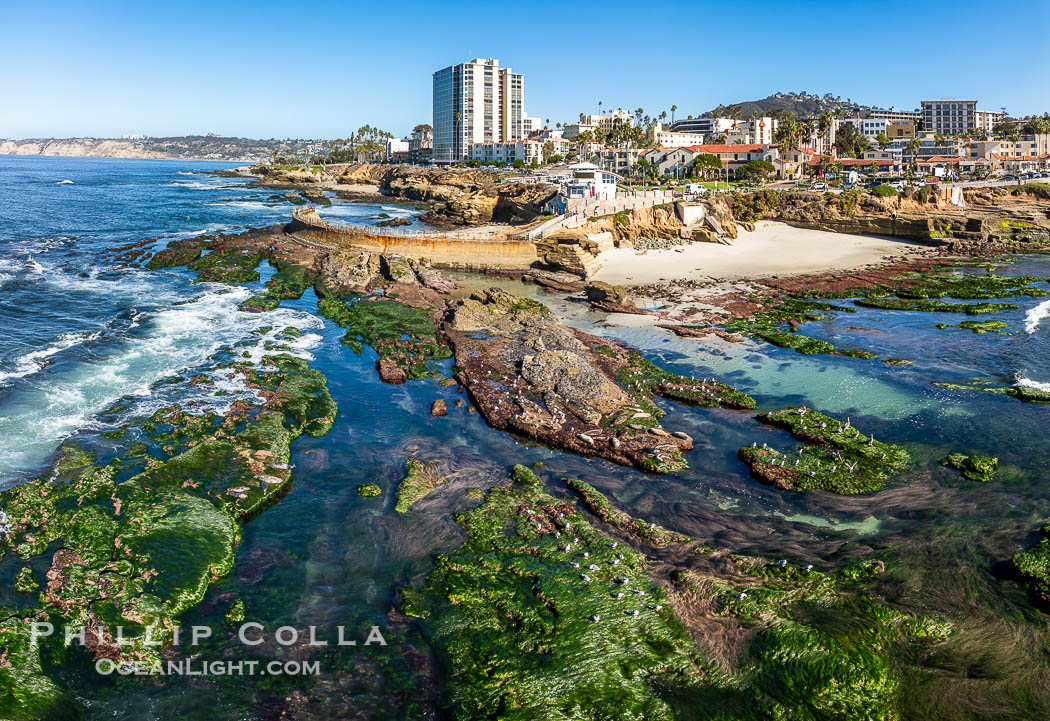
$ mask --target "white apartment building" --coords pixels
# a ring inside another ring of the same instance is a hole
[[[891,107],[887,109],[873,108],[867,114],[868,118],[902,122],[912,120],[919,120],[923,114],[921,110],[904,111]]]
[[[704,135],[690,132],[680,132],[663,129],[662,124],[657,124],[654,134],[655,145],[658,147],[682,147],[701,144],[704,142]]]
[[[620,108],[610,113],[601,115],[589,114],[581,114],[578,122],[564,125],[565,137],[572,140],[582,132],[589,131],[593,132],[598,129],[607,132],[612,129],[617,122],[629,124],[633,122],[633,116],[627,111]]]
[[[975,123],[979,132],[988,134],[992,133],[995,125],[1005,118],[1005,113],[994,111],[985,111],[977,110],[975,113]]]
[[[536,132],[542,129],[542,119],[531,117],[522,112],[522,137],[527,138],[534,132]]]
[[[880,134],[886,134],[889,121],[885,118],[875,118],[869,117],[861,120],[859,129],[862,134],[868,137],[873,138]]]
[[[773,143],[773,136],[779,124],[778,120],[771,117],[762,117],[752,120],[740,121],[726,130],[726,143],[733,144],[756,144],[767,145]]]
[[[696,133],[711,136],[716,135],[727,131],[735,125],[736,121],[729,118],[702,117],[678,120],[671,124],[670,130],[674,132],[683,132]]]
[[[410,148],[410,142],[406,139],[401,139],[391,138],[386,140],[385,147],[387,158],[398,152],[408,152]]]
[[[513,73],[510,68],[501,67],[498,60],[478,58],[442,69],[433,73],[433,102],[434,162],[440,164],[462,162],[468,158],[470,145],[474,143],[497,142],[515,142],[524,139],[523,127],[524,107],[523,75]]]
[[[944,135],[965,135],[975,133],[990,133],[994,125],[1005,116],[1002,112],[976,110],[977,100],[959,100],[946,98],[940,100],[922,101],[924,132],[937,133]]]

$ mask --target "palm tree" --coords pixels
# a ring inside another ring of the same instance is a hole
[[[677,109],[677,105],[676,104],[672,104],[671,109],[670,107],[671,113],[672,125],[674,122],[674,113],[675,113]]]

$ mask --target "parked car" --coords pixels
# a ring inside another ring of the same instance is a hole
[[[827,191],[828,187],[826,183],[822,182],[818,182],[811,185],[811,190],[816,191]]]
[[[907,186],[907,183],[904,181],[895,181],[887,184],[898,192],[903,192]]]
[[[1003,176],[999,179],[1002,181],[1015,181],[1017,180],[1017,176],[1010,174],[1008,174]]]
[[[845,190],[855,189],[857,187],[856,183],[850,182],[844,182],[841,186],[842,189]]]

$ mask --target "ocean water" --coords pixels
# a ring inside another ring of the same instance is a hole
[[[880,493],[859,497],[786,493],[754,482],[736,456],[737,448],[758,441],[785,448],[795,444],[784,434],[764,428],[745,413],[661,403],[670,412],[664,424],[695,436],[689,470],[663,478],[551,450],[496,431],[455,403],[457,391],[421,380],[395,387],[379,382],[370,349],[359,356],[338,342],[344,331],[317,316],[313,291],[265,315],[241,313],[236,307],[253,289],[194,283],[185,268],[157,272],[118,268],[105,252],[120,245],[273,224],[289,219],[292,206],[270,200],[274,192],[206,173],[219,163],[0,157],[0,484],[8,487],[44,472],[62,442],[73,437],[107,457],[121,454],[124,442],[101,434],[176,401],[221,409],[249,391],[228,378],[191,389],[164,382],[209,368],[209,357],[223,346],[238,346],[258,355],[267,338],[253,330],[294,325],[304,332],[293,350],[325,374],[340,414],[329,435],[294,442],[294,487],[284,499],[245,525],[234,570],[184,621],[218,625],[229,597],[243,599],[249,619],[273,626],[389,626],[397,588],[428,573],[434,553],[453,548],[462,538],[452,514],[470,505],[462,491],[501,482],[511,464],[543,461],[543,475],[556,489],[563,476],[585,478],[631,512],[720,546],[825,566],[870,553],[898,561],[900,586],[887,596],[901,605],[965,614],[970,592],[999,612],[1028,618],[1031,609],[1019,586],[1000,571],[1001,562],[1032,542],[1036,528],[1050,518],[1048,407],[989,393],[944,389],[933,382],[1050,385],[1050,303],[1044,298],[1013,298],[1022,308],[993,316],[1009,323],[1012,336],[935,328],[942,315],[861,309],[801,326],[802,333],[914,362],[897,368],[876,360],[807,356],[761,344],[682,339],[657,330],[624,327],[574,301],[512,280],[498,283],[544,301],[578,327],[631,343],[674,370],[724,380],[755,396],[762,411],[802,403],[851,420],[881,439],[907,445],[916,466]],[[105,680],[89,672],[90,660],[75,655],[53,673],[84,702],[90,719],[260,719],[279,717],[292,695],[329,702],[313,718],[346,718],[353,711],[379,718],[415,718],[400,694],[411,684],[412,653],[428,654],[422,639],[411,628],[396,633],[403,642],[374,655],[342,648],[325,652],[326,674],[319,680]],[[437,461],[457,479],[404,516],[393,511],[394,493],[409,455]],[[952,451],[996,455],[1002,471],[992,484],[972,484],[936,462]],[[413,218],[416,212],[394,205],[352,205],[337,203],[321,215],[350,222],[375,222],[379,213]],[[1050,275],[1050,256],[1032,255],[1003,266],[1002,273]],[[201,651],[203,659],[229,657],[235,645],[221,635]],[[385,494],[379,502],[360,498],[354,489],[361,482],[379,483]],[[427,409],[436,397],[447,400],[449,417],[431,418]],[[119,401],[126,408],[115,415],[102,413]]]

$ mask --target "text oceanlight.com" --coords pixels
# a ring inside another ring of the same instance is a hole
[[[157,675],[178,676],[257,676],[273,675],[304,676],[320,674],[320,661],[271,661],[265,662],[253,660],[241,661],[229,661],[225,660],[205,661],[186,659],[171,661],[148,663],[120,661],[103,658],[95,661],[95,668],[98,673],[104,675],[130,675],[153,676]]]

